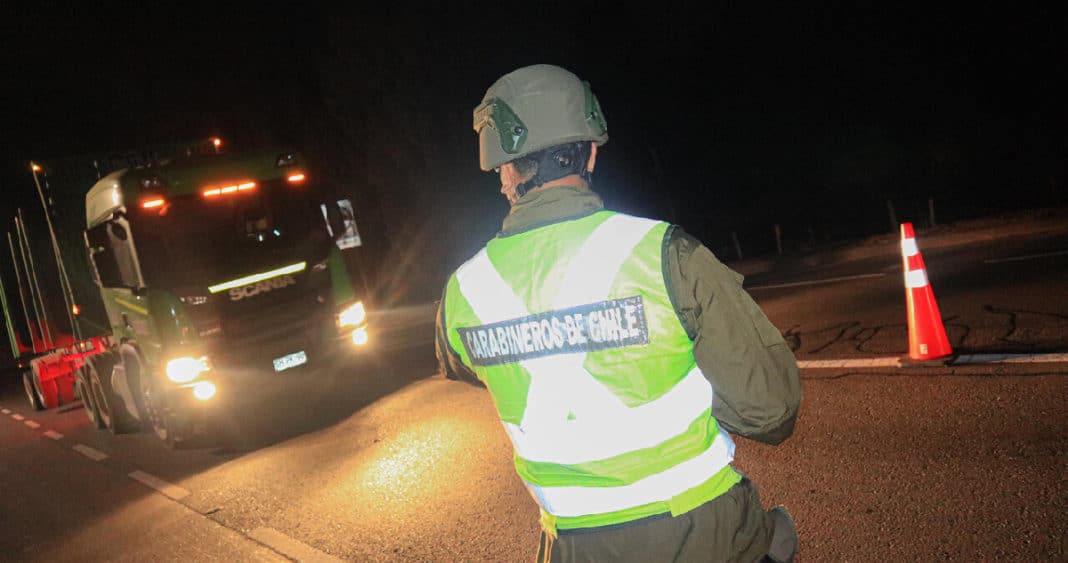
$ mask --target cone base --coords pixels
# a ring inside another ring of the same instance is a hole
[[[929,285],[922,288],[907,290],[907,303],[909,350],[908,356],[910,360],[919,362],[931,360],[937,360],[952,356],[953,352],[946,333],[939,309]]]
[[[925,359],[915,359],[907,357],[901,359],[900,362],[901,367],[905,368],[912,367],[918,368],[945,367],[950,365],[959,357],[955,354],[950,355],[937,358]]]

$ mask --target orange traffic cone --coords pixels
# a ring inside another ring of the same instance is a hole
[[[916,243],[914,230],[911,223],[902,223],[901,228],[901,244],[905,285],[906,291],[909,346],[909,359],[916,361],[936,360],[953,354],[948,341],[938,306],[927,276],[924,261]]]

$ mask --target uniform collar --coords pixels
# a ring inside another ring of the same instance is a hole
[[[503,221],[502,228],[498,236],[509,236],[550,224],[586,216],[604,209],[602,198],[590,189],[578,186],[557,186],[529,192],[512,205],[509,213]]]

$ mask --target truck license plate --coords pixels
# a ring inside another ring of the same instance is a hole
[[[284,370],[304,364],[307,362],[307,357],[304,351],[286,355],[273,360],[273,365],[276,372],[280,372]]]

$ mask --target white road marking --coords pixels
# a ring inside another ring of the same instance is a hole
[[[48,430],[44,432],[44,435],[54,440],[58,440],[63,439],[64,435],[60,433],[53,430]]]
[[[794,287],[810,285],[814,285],[847,281],[884,277],[888,273],[882,272],[883,273],[860,274],[858,275],[838,277],[787,283],[756,286],[745,288],[749,290],[768,289]]]
[[[1059,362],[1068,363],[1068,353],[1053,353],[1049,354],[985,354],[963,355],[959,356],[952,365],[980,364],[985,363],[1057,363]]]
[[[271,528],[256,528],[249,533],[249,537],[289,557],[302,562],[321,562],[340,563],[342,560],[320,551]]]
[[[901,367],[901,358],[897,357],[879,357],[877,358],[843,359],[819,360],[799,360],[797,363],[800,369],[824,369],[845,368],[868,367]]]
[[[10,414],[11,412],[9,409],[5,408],[3,408],[1,412],[4,414]]]
[[[71,448],[76,451],[95,461],[100,461],[107,458],[108,455],[93,448],[82,444],[76,444]]]
[[[25,420],[24,423],[27,426],[35,429],[40,427],[41,426],[38,422],[31,420]]]
[[[158,491],[164,495],[174,500],[179,500],[191,494],[190,491],[162,480],[152,475],[139,470],[128,473],[129,477]]]
[[[1012,257],[983,260],[985,264],[991,264],[1014,261],[1021,261],[1033,259],[1057,256],[1068,255],[1068,250],[1060,251],[1036,254],[1018,256]]]
[[[19,414],[12,414],[11,416],[14,420],[18,420],[20,421],[25,420],[25,417]]]
[[[970,365],[1000,363],[1068,363],[1068,353],[1049,353],[1047,354],[980,354],[962,355],[954,359],[946,365]],[[829,369],[852,368],[889,367],[904,367],[906,358],[902,357],[849,358],[818,360],[797,360],[798,367],[802,369]]]

